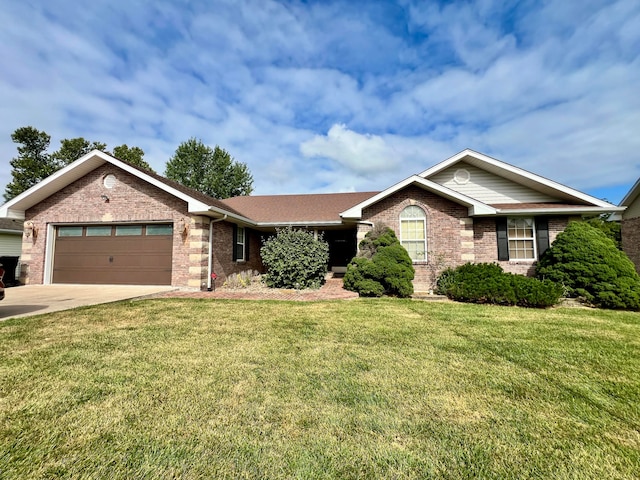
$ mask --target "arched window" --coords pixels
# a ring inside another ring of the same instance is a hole
[[[427,253],[426,236],[426,215],[423,209],[417,206],[412,205],[405,208],[400,215],[400,239],[401,243],[408,253],[410,257],[414,262],[427,260],[426,251]]]

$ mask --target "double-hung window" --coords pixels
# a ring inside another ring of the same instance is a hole
[[[245,228],[239,226],[236,228],[235,239],[235,252],[234,259],[237,261],[244,261],[246,254],[246,247],[245,249],[246,241]]]
[[[510,260],[536,260],[535,222],[533,218],[509,218],[507,222],[508,246]]]
[[[427,249],[426,232],[426,216],[424,210],[417,206],[412,205],[405,208],[400,215],[400,239],[401,243],[408,253],[413,262],[418,262],[427,260],[426,253]]]

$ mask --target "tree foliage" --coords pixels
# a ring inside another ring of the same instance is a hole
[[[12,180],[6,187],[4,195],[4,199],[8,201],[39,182],[53,173],[58,169],[57,164],[47,152],[50,142],[50,136],[43,131],[39,131],[32,126],[17,128],[11,136],[13,142],[17,144],[18,156],[10,160]]]
[[[608,221],[606,217],[599,216],[597,217],[591,218],[586,221],[588,224],[601,230],[608,237],[613,240],[619,250],[622,250],[622,246],[621,223],[613,221]]]
[[[362,296],[374,296],[378,297],[384,294],[402,297],[409,297],[413,292],[413,280],[415,273],[412,262],[405,248],[401,245],[394,232],[388,227],[374,229],[366,235],[359,246],[360,254],[352,260],[348,266],[344,279],[344,287],[349,290],[357,292]]]
[[[267,286],[274,288],[319,288],[322,284],[326,275],[329,258],[329,244],[321,238],[316,238],[313,233],[305,230],[287,228],[278,230],[276,235],[265,240],[260,252],[262,260],[267,272],[265,279]]]
[[[564,231],[559,234],[554,242],[541,258],[536,268],[536,275],[540,278],[545,278],[564,285],[569,297],[581,297],[591,304],[604,308],[640,310],[640,279],[631,260],[615,246],[615,242],[599,229],[585,222],[571,222]]]
[[[50,135],[33,127],[29,126],[16,129],[11,136],[13,142],[17,144],[18,156],[10,160],[12,180],[6,187],[4,197],[6,201],[10,200],[47,177],[95,149],[107,152],[105,143],[87,140],[82,137],[61,140],[60,148],[51,154],[47,152],[50,144]],[[143,160],[144,151],[138,147],[129,147],[124,144],[114,148],[114,156],[137,166],[153,171],[151,167]]]
[[[144,152],[141,148],[137,147],[130,147],[125,144],[118,146],[113,149],[113,156],[117,158],[125,161],[131,164],[140,168],[148,170],[153,172],[154,171],[150,165],[143,159]]]
[[[62,139],[60,149],[50,155],[56,164],[57,168],[61,168],[69,164],[82,157],[93,150],[105,151],[107,147],[105,143],[93,141],[93,142],[86,140],[82,137],[67,139]]]
[[[178,146],[173,157],[167,162],[165,172],[166,177],[215,198],[221,199],[250,194],[253,190],[253,178],[246,164],[235,161],[227,151],[217,146],[213,149],[197,139],[191,138]]]

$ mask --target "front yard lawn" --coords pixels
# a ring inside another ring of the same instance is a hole
[[[391,299],[312,303],[159,299],[105,305],[0,322],[0,478],[185,478],[451,478],[519,478],[591,479],[640,477],[640,313],[577,309],[540,310]]]

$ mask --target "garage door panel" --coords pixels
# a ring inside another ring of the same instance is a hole
[[[53,283],[114,284],[171,285],[173,239],[171,235],[129,235],[127,236],[92,236],[56,237],[53,274]]]

